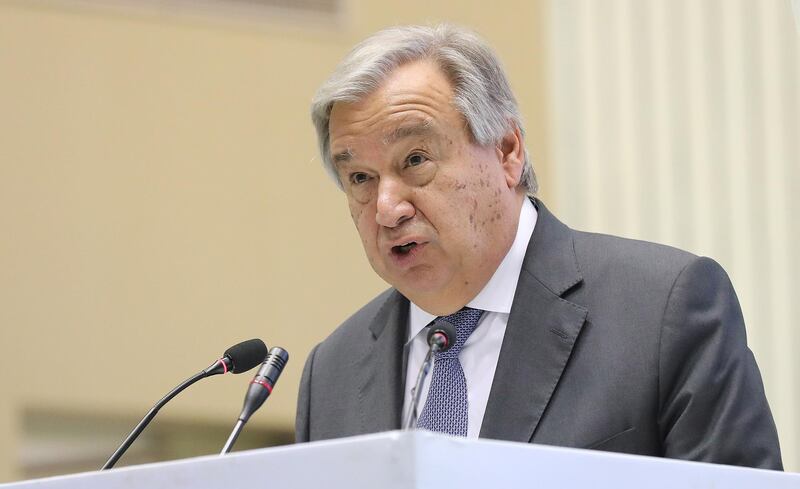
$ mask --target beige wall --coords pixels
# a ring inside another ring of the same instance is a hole
[[[314,89],[354,42],[380,27],[397,23],[448,20],[472,26],[489,40],[504,59],[529,122],[535,157],[544,159],[542,45],[537,2],[508,2],[508,11],[488,12],[481,2],[404,2],[403,12],[394,12],[390,2],[350,1],[337,21],[273,14],[247,20],[143,8],[86,8],[87,1],[0,1],[0,342],[3,346],[3,393],[0,405],[0,482],[21,477],[19,447],[26,443],[22,412],[32,408],[102,417],[110,413],[135,419],[176,383],[211,362],[228,344],[257,336],[291,351],[292,359],[272,398],[250,423],[271,430],[291,430],[298,380],[307,351],[356,308],[385,286],[368,268],[341,196],[320,170],[307,110]],[[165,408],[158,419],[223,424],[235,421],[248,378],[225,376],[196,385]]]

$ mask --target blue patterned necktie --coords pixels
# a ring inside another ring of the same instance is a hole
[[[468,403],[466,382],[462,366],[458,358],[460,352],[468,338],[476,328],[483,311],[466,307],[453,314],[439,318],[451,323],[456,327],[457,337],[455,344],[449,349],[435,354],[435,361],[429,390],[426,402],[417,422],[417,427],[433,431],[459,436],[467,436],[468,416]]]

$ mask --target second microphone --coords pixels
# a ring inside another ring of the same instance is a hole
[[[288,352],[284,349],[280,347],[274,347],[270,349],[268,356],[251,382],[245,397],[243,408],[238,419],[243,422],[246,423],[254,412],[259,409],[272,392],[273,388],[279,377],[289,358]]]

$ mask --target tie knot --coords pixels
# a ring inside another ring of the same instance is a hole
[[[460,310],[450,315],[439,318],[454,325],[457,333],[457,337],[455,342],[452,347],[445,351],[436,354],[436,358],[457,358],[460,351],[469,337],[475,330],[483,312],[482,310],[465,307]]]

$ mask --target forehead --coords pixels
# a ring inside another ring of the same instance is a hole
[[[450,82],[434,62],[426,60],[406,64],[395,69],[377,90],[357,102],[338,102],[332,107],[329,125],[332,155],[352,153],[353,147],[367,138],[374,142],[389,144],[403,137],[428,134],[451,126],[463,127],[463,119],[452,104],[453,92]]]

